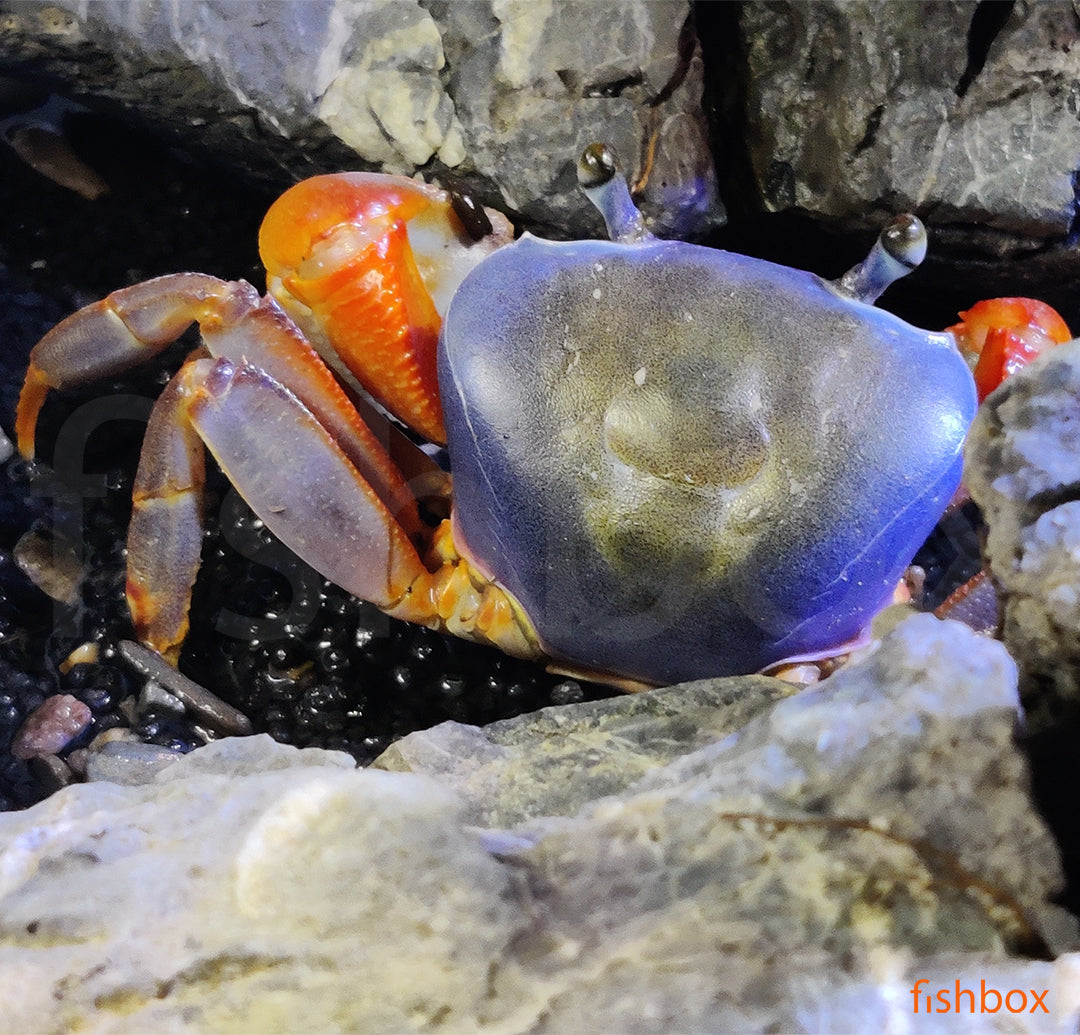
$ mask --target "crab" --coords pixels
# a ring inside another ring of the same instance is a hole
[[[183,641],[200,554],[206,448],[267,528],[328,579],[400,618],[486,643],[561,671],[632,690],[702,677],[757,671],[785,660],[834,654],[863,633],[948,503],[960,479],[961,447],[977,403],[972,375],[952,332],[922,331],[871,304],[925,255],[926,233],[915,216],[901,216],[884,230],[866,260],[835,282],[757,259],[651,236],[609,149],[593,144],[579,162],[579,180],[604,217],[611,240],[557,242],[514,235],[505,217],[413,180],[358,172],[318,177],[293,186],[270,209],[259,233],[269,292],[195,273],[177,273],[120,290],[59,323],[33,350],[15,421],[19,450],[31,457],[37,416],[48,391],[113,374],[162,351],[196,321],[203,337],[153,406],[137,474],[128,544],[128,601],[138,637],[175,664]],[[416,444],[416,438],[447,446],[451,475]]]

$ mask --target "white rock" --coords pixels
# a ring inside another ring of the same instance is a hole
[[[1033,729],[1080,717],[1080,420],[1080,341],[1055,348],[1007,380],[979,409],[965,450],[965,483],[984,512],[989,528],[984,552],[1003,605],[1002,638],[1020,664],[1022,697]]]
[[[1047,901],[1061,882],[1055,847],[1027,797],[1025,763],[1010,741],[1016,705],[1014,668],[999,645],[954,624],[920,615],[903,623],[859,662],[799,697],[765,679],[729,680],[547,711],[478,732],[449,723],[389,756],[399,768],[428,766],[433,773],[360,771],[346,754],[280,747],[264,737],[220,741],[177,760],[140,788],[102,782],[68,787],[26,812],[0,815],[0,1030],[38,1032],[561,1031],[888,1030],[987,1030],[987,1020],[913,1016],[913,987],[951,990],[955,984],[1043,990],[1053,1015],[990,1018],[1031,1031],[1075,1030],[1080,957],[1064,954],[1054,964],[1023,959],[1018,950],[1060,950],[1075,940],[1075,922]],[[549,809],[500,830],[491,819],[521,817],[530,785]],[[736,719],[706,715],[726,699]]]

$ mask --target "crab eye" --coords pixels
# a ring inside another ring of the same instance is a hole
[[[769,435],[762,422],[752,413],[732,407],[689,408],[669,392],[657,387],[644,386],[622,391],[612,399],[603,416],[603,440],[608,451],[628,466],[677,484],[735,488],[752,480],[764,466],[768,455]]]
[[[618,163],[613,149],[607,144],[598,142],[589,145],[580,156],[577,172],[579,184],[586,189],[595,188],[607,183],[615,177],[618,171]]]

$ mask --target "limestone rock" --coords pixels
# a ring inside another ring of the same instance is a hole
[[[656,228],[668,233],[701,234],[722,219],[702,107],[703,70],[686,0],[575,0],[553,3],[489,0],[469,4],[368,0],[309,0],[303,3],[235,3],[228,0],[194,0],[186,3],[67,0],[30,0],[0,6],[0,43],[8,57],[67,81],[80,96],[119,102],[159,128],[256,176],[276,179],[360,166],[399,174],[452,172],[459,181],[489,202],[514,210],[532,228],[581,235],[601,225],[576,186],[574,166],[581,149],[597,138],[614,143],[642,190],[643,203]]]
[[[466,801],[469,820],[485,827],[510,827],[536,816],[570,816],[595,798],[620,793],[646,773],[732,733],[780,698],[794,692],[794,686],[775,679],[752,676],[718,680],[708,680],[566,708],[549,708],[533,714],[491,723],[483,728],[452,722],[411,734],[396,742],[373,763],[377,768],[425,773],[454,788]]]
[[[989,527],[984,554],[999,591],[1003,614],[1002,638],[1021,666],[1021,691],[1030,723],[1037,728],[1080,716],[1080,403],[1080,341],[1058,347],[1008,379],[980,408],[968,439],[965,461],[965,483],[983,510]]]
[[[953,990],[953,984],[1039,991],[1054,1014],[1024,1019],[1026,1030],[1069,1031],[1080,1016],[1080,958],[1067,953],[1051,964],[1014,956],[1017,950],[1060,951],[1075,939],[1075,923],[1047,901],[1061,882],[1055,848],[1026,795],[1026,766],[1010,741],[1016,710],[1015,669],[1000,644],[922,614],[902,623],[875,649],[814,690],[790,697],[768,680],[733,680],[554,710],[480,734],[449,724],[395,753],[393,762],[436,773],[359,771],[345,754],[284,748],[263,737],[219,741],[174,762],[138,787],[99,782],[68,787],[28,811],[0,815],[0,1028],[43,1032],[360,1030],[534,1032],[568,1031],[899,1030],[913,1020],[913,987]],[[539,812],[518,823],[530,781],[538,788]],[[562,799],[553,786],[573,765],[579,777]],[[730,719],[707,712],[727,700],[736,711]],[[480,762],[453,754],[480,746]]]

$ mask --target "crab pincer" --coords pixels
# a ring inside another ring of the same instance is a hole
[[[949,328],[972,367],[980,403],[1010,375],[1048,349],[1071,340],[1072,335],[1064,320],[1052,307],[1038,300],[1024,297],[1007,297],[982,301],[960,314],[961,322]]]

